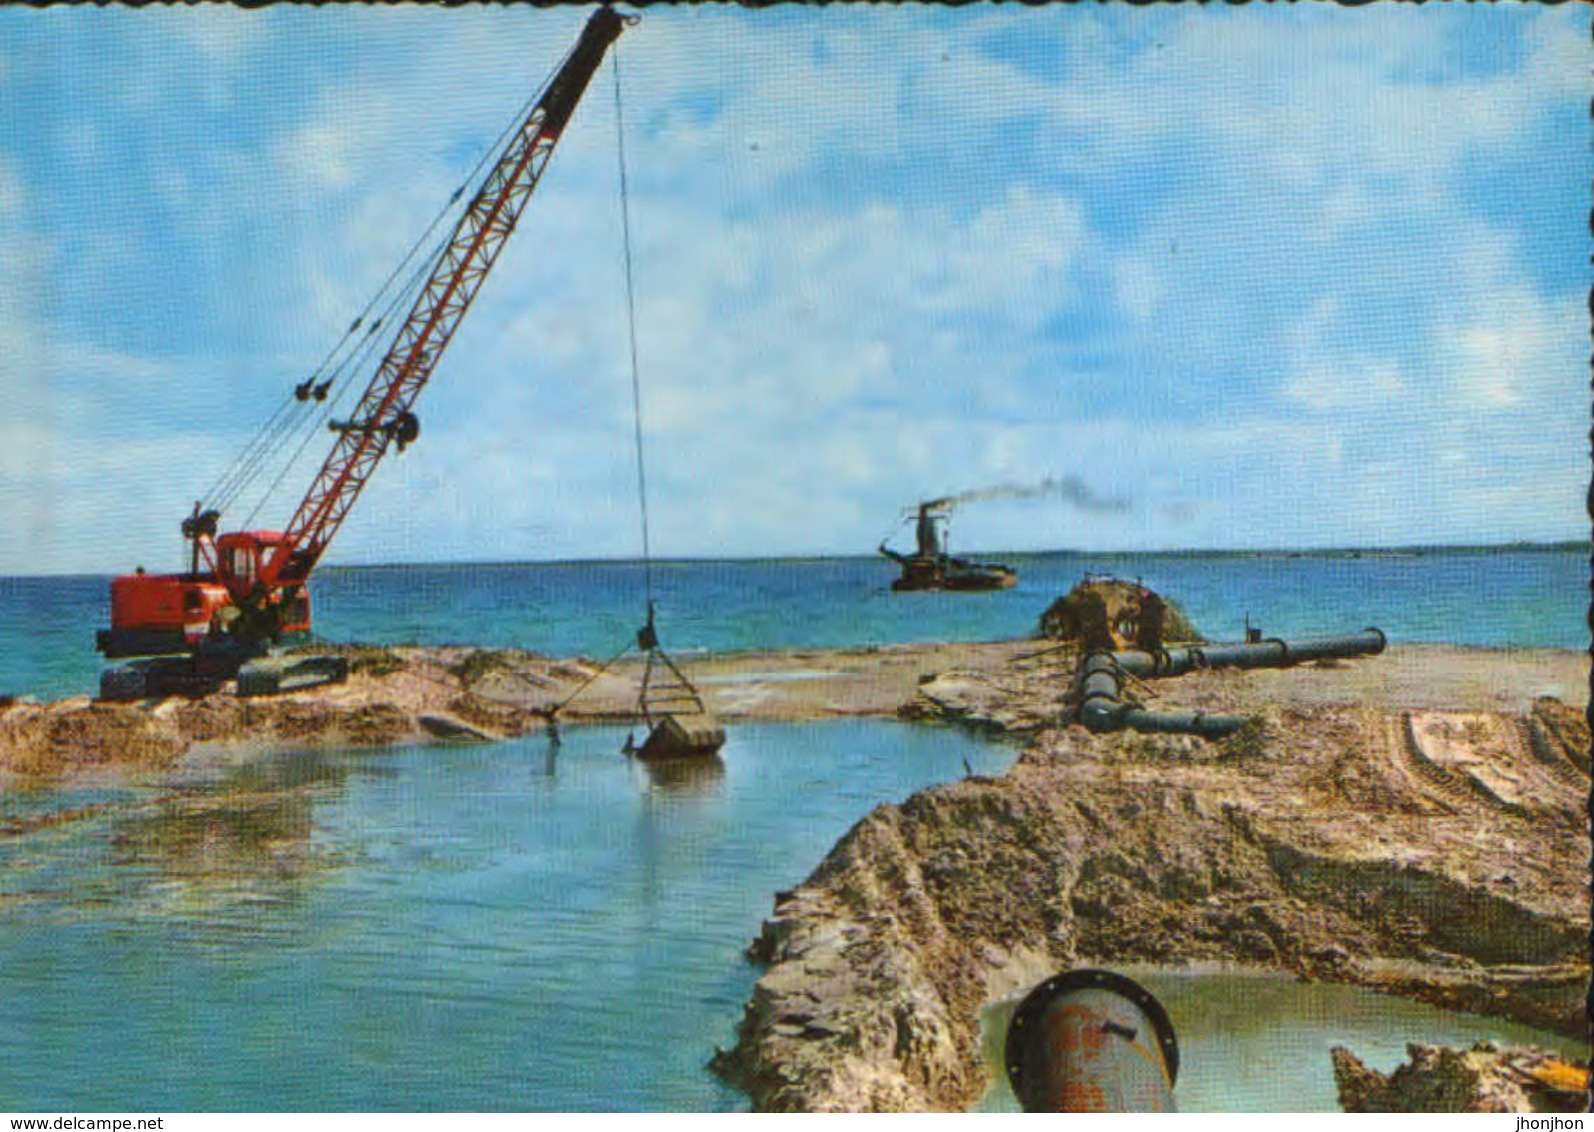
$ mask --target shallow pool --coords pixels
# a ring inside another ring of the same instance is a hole
[[[1577,1058],[1585,1055],[1577,1041],[1500,1020],[1461,1014],[1349,986],[1299,982],[1281,975],[1241,973],[1196,974],[1149,971],[1131,966],[1122,969],[1158,997],[1172,1020],[1181,1052],[1175,1102],[1183,1112],[1282,1112],[1339,1111],[1330,1055],[1333,1046],[1345,1046],[1372,1069],[1387,1073],[1407,1059],[1406,1043],[1415,1041],[1464,1047],[1483,1039],[1541,1045]],[[1018,1002],[1017,998],[989,1006],[982,1018],[982,1037],[993,1084],[978,1108],[985,1111],[1017,1111],[1019,1107],[1007,1083],[1001,1060],[1006,1027]]]
[[[569,728],[557,753],[541,737],[492,745],[282,755],[232,771],[171,798],[152,790],[48,791],[0,796],[0,818],[89,803],[106,806],[83,820],[0,841],[0,1110],[703,1110],[744,1108],[747,1100],[704,1070],[716,1044],[728,1044],[759,970],[742,957],[779,889],[799,884],[843,833],[875,805],[968,773],[1000,773],[1016,752],[952,731],[873,719],[731,726],[721,762],[654,772],[619,755],[625,728]]]

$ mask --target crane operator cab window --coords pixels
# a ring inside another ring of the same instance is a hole
[[[230,551],[229,572],[234,579],[246,585],[253,585],[256,575],[256,548],[251,546],[236,546]]]
[[[249,592],[262,583],[264,570],[269,563],[270,556],[283,540],[279,532],[235,532],[221,537],[218,541],[218,571],[223,574],[225,583],[236,592]]]

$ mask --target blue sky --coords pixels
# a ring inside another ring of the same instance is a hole
[[[962,549],[1281,547],[1569,539],[1586,534],[1588,71],[1587,14],[1570,6],[1158,7],[651,8],[620,40],[653,544],[666,556],[869,552],[913,500],[997,484],[1073,479],[1130,507],[1103,513],[1055,497],[970,504],[955,515],[953,538]],[[298,380],[315,367],[513,113],[579,34],[583,10],[357,8],[0,11],[0,531],[0,573],[106,572],[180,565],[177,523]],[[420,401],[421,442],[384,463],[334,545],[328,561],[379,562],[634,556],[638,550],[612,77],[606,65],[580,108],[519,228]],[[318,436],[255,515],[255,526],[282,526],[331,441]],[[223,516],[241,526],[254,501]]]

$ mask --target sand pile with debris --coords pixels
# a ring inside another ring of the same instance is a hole
[[[13,782],[37,785],[96,772],[150,772],[173,766],[184,754],[199,746],[291,747],[311,744],[380,745],[431,738],[486,739],[522,733],[540,721],[533,708],[537,697],[575,686],[595,671],[585,661],[558,662],[529,653],[458,649],[349,649],[352,670],[348,682],[270,697],[238,698],[229,688],[197,699],[178,697],[143,703],[105,703],[82,697],[42,704],[20,700],[0,709],[0,773]]]
[[[1348,1112],[1485,1112],[1500,1113],[1579,1112],[1587,1110],[1588,1070],[1571,1065],[1555,1054],[1535,1047],[1507,1047],[1494,1042],[1481,1042],[1463,1050],[1412,1042],[1407,1048],[1409,1060],[1387,1075],[1371,1070],[1345,1048],[1336,1046],[1331,1055],[1342,1108]]]

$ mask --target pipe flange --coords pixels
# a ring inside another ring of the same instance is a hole
[[[1004,1061],[1010,1085],[1016,1095],[1020,1095],[1024,1060],[1025,1042],[1055,1000],[1062,995],[1079,989],[1102,989],[1121,996],[1133,1004],[1151,1023],[1167,1069],[1169,1087],[1176,1083],[1179,1061],[1179,1051],[1173,1026],[1162,1004],[1149,991],[1128,977],[1105,969],[1079,968],[1049,978],[1032,989],[1021,1002],[1009,1024],[1005,1038]]]

